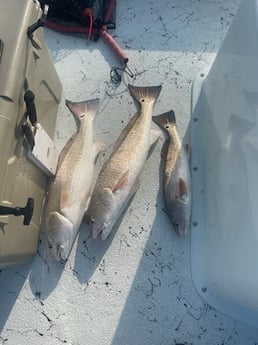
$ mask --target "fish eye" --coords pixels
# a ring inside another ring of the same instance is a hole
[[[169,129],[169,125],[166,125],[165,128],[168,129]]]
[[[93,218],[91,218],[90,223],[93,224],[95,223],[95,219]]]
[[[82,118],[86,115],[84,114],[82,114],[81,113],[80,118]]]

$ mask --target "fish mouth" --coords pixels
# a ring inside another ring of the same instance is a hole
[[[64,245],[59,245],[57,249],[57,260],[61,261],[65,261],[67,258],[67,252]]]
[[[187,234],[188,230],[188,226],[187,225],[183,225],[179,223],[173,223],[173,228],[174,226],[175,231],[179,236],[183,237]]]
[[[66,261],[67,259],[67,251],[64,245],[58,245],[49,243],[49,248],[52,253],[52,254],[57,261]]]
[[[106,230],[108,225],[106,224],[108,223],[104,223],[96,230],[92,229],[92,238],[95,239],[96,239],[96,238],[101,236],[102,240],[105,240],[107,236],[106,237],[105,230]]]

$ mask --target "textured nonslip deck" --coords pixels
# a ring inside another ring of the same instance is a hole
[[[87,240],[89,234],[87,228],[83,226],[66,265],[57,264],[49,257],[45,248],[45,235],[42,231],[38,254],[32,264],[0,272],[0,344],[11,345],[23,344],[80,345],[173,345],[177,344],[212,345],[258,345],[258,331],[219,313],[204,303],[196,293],[191,279],[189,242],[191,237],[180,238],[176,235],[163,211],[164,205],[162,198],[159,178],[160,151],[163,143],[161,139],[145,167],[141,185],[118,228],[106,242]],[[95,136],[106,143],[107,151],[99,159],[98,168],[109,154],[113,142],[136,109],[127,89],[128,82],[138,85],[156,85],[162,82],[162,91],[153,111],[155,115],[173,108],[176,114],[180,137],[185,137],[190,116],[191,94],[191,84],[196,75],[211,63],[239,5],[239,0],[190,1],[182,0],[156,2],[148,0],[142,2],[125,0],[117,3],[117,28],[113,34],[129,55],[129,66],[137,70],[137,77],[134,82],[127,75],[120,85],[113,85],[110,81],[110,67],[119,64],[102,39],[95,43],[90,43],[85,39],[64,36],[46,29],[45,34],[47,43],[63,85],[63,98],[56,130],[56,143],[60,149],[75,128],[71,115],[64,105],[65,97],[75,101],[99,97],[101,102],[95,124]]]

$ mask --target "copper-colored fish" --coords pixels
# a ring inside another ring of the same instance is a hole
[[[173,111],[169,111],[169,112],[153,117],[153,121],[167,133],[167,139],[164,145],[163,154],[164,179],[163,180],[163,190],[167,214],[175,230],[180,236],[184,236],[187,233],[189,226],[191,210],[191,180],[187,150],[182,144],[177,131],[175,115]]]
[[[140,112],[133,117],[126,126],[114,145],[112,153],[109,159],[104,165],[99,174],[92,196],[86,217],[91,223],[92,238],[100,237],[105,240],[116,223],[127,204],[138,188],[140,181],[140,176],[149,152],[151,145],[159,138],[159,131],[151,131],[152,115],[152,111],[154,104],[158,97],[162,86],[146,87],[139,87],[129,86],[130,93],[139,103],[141,107]]]
[[[93,122],[99,102],[99,99],[76,103],[66,101],[66,104],[74,116],[79,125],[78,130],[67,143],[61,153],[59,159],[57,173],[51,184],[46,202],[45,210],[47,237],[53,256],[58,260],[63,260],[67,259],[75,239],[84,214],[91,190],[95,159],[100,149],[100,143],[93,143]]]

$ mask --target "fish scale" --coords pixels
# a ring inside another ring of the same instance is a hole
[[[56,180],[51,191],[49,207],[50,211],[53,210],[60,210],[60,194],[59,190],[64,188],[70,190],[73,197],[72,202],[78,201],[76,196],[80,191],[81,185],[80,187],[81,182],[80,182],[85,175],[85,171],[81,170],[80,167],[82,160],[82,158],[87,156],[93,149],[89,147],[92,145],[92,119],[86,119],[81,123],[80,128],[73,141],[73,143],[69,149],[63,162],[60,167],[56,176]],[[78,218],[76,214],[73,213],[69,215],[72,222],[75,223],[74,219]],[[73,173],[66,174],[67,172],[72,169]],[[52,205],[52,200],[55,201]]]
[[[178,167],[182,165],[181,159],[179,153],[182,149],[182,145],[175,126],[170,126],[172,127],[167,128],[168,135],[170,139],[170,143],[168,143],[167,153],[166,160],[166,168],[164,176],[164,183],[166,187],[168,187],[170,179],[171,179],[171,174],[175,173],[179,171]]]
[[[92,223],[91,231],[93,238],[100,236],[104,241],[116,223],[131,198],[138,188],[140,181],[140,176],[149,152],[151,141],[155,141],[158,137],[157,132],[155,138],[152,138],[151,126],[152,120],[152,110],[161,90],[161,86],[153,87],[140,87],[128,86],[133,97],[140,103],[141,107],[140,111],[132,118],[124,129],[115,143],[110,157],[101,170],[96,183],[92,196],[86,218]]]
[[[130,182],[131,178],[135,177],[140,168],[141,170],[142,162],[145,161],[148,153],[150,141],[151,116],[149,116],[148,121],[137,121],[135,125],[135,130],[131,132],[126,141],[123,143],[112,157],[109,164],[111,169],[109,170],[114,172],[112,180],[112,184],[116,184],[122,176],[124,171],[129,170],[128,183]],[[143,133],[139,140],[139,134],[136,133]],[[137,147],[135,147],[137,141]]]
[[[66,100],[66,104],[74,116],[78,124],[78,130],[66,144],[59,157],[58,167],[56,175],[50,186],[45,208],[45,221],[48,241],[53,255],[57,260],[67,259],[75,239],[84,214],[91,190],[94,168],[95,159],[102,145],[93,143],[93,122],[99,101],[97,99],[88,101],[75,103]]]
[[[182,144],[177,131],[175,116],[173,111],[169,111],[169,112],[153,117],[153,121],[167,133],[167,138],[164,144],[162,158],[163,164],[163,190],[164,198],[167,214],[177,233],[181,236],[185,235],[187,233],[189,226],[191,210],[191,179],[187,153],[184,146]]]

